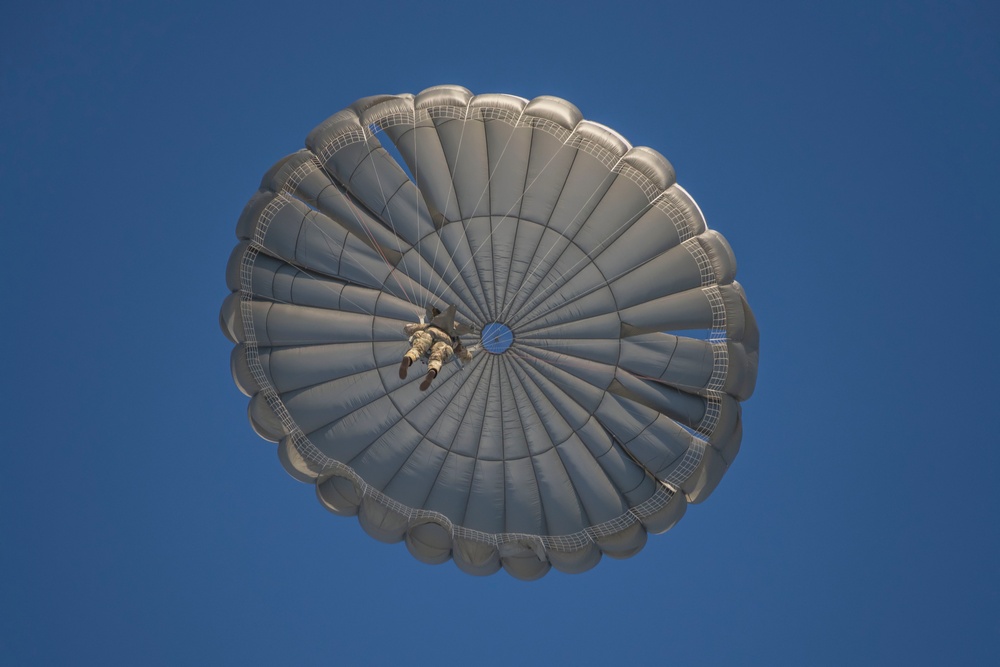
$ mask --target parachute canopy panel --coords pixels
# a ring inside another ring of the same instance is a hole
[[[250,396],[250,423],[263,438],[277,442],[279,459],[294,478],[314,484],[320,503],[336,514],[356,517],[369,535],[386,542],[404,541],[413,556],[432,564],[453,559],[461,570],[482,576],[503,568],[517,578],[535,579],[554,567],[567,573],[591,569],[604,555],[625,559],[643,548],[648,533],[663,533],[713,490],[737,453],[742,435],[741,404],[754,391],[759,335],[743,289],[735,280],[736,258],[722,236],[707,227],[700,208],[676,181],[671,164],[653,149],[632,146],[615,131],[583,118],[577,107],[559,98],[476,95],[459,86],[439,86],[420,93],[366,97],[324,121],[307,136],[306,148],[283,159],[269,170],[239,219],[220,322],[235,346],[231,362],[236,385]],[[433,307],[447,313],[456,340],[474,353],[470,362],[447,361],[427,391],[421,390],[418,371],[404,378],[397,368],[409,345],[403,326],[425,320]]]

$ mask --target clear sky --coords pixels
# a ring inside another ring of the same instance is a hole
[[[537,664],[882,665],[993,664],[1000,651],[1000,523],[996,342],[1000,85],[1000,5],[990,2],[864,2],[763,2],[465,3],[41,2],[11,4],[0,22],[0,203],[5,455],[0,474],[0,663],[7,665]],[[301,147],[309,129],[361,96],[418,91],[443,82],[485,92],[564,96],[591,118],[665,154],[709,220],[730,242],[763,336],[758,391],[744,406],[745,433],[741,454],[715,494],[634,558],[525,584],[502,573],[484,579],[415,561],[402,545],[376,543],[354,521],[331,515],[279,466],[273,446],[254,435],[229,370],[230,348],[217,323],[237,216],[272,162]]]

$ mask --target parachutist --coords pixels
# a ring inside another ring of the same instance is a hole
[[[426,354],[428,361],[428,373],[420,386],[420,390],[426,390],[439,372],[443,363],[453,355],[457,356],[464,364],[472,359],[472,352],[464,347],[458,337],[460,327],[455,324],[454,318],[456,310],[455,306],[451,306],[443,313],[437,308],[429,309],[429,322],[425,323],[420,322],[404,325],[404,332],[410,336],[411,348],[404,356],[399,367],[399,377],[405,379],[410,365]]]

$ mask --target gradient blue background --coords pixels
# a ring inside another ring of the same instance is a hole
[[[594,7],[547,2],[330,3],[42,2],[11,4],[0,22],[0,313],[4,384],[0,511],[0,661],[4,665],[544,664],[657,665],[992,665],[1000,652],[997,289],[1000,74],[1000,6],[993,2],[616,2]],[[586,574],[522,583],[502,573],[483,580],[415,561],[403,546],[376,543],[352,520],[332,516],[278,465],[273,446],[253,435],[229,371],[230,347],[216,324],[237,216],[270,164],[301,146],[310,128],[361,96],[419,90],[454,82],[476,91],[566,97],[588,117],[668,156],[686,188],[732,245],[763,335],[756,395],[746,405],[742,454],[715,494],[630,561],[607,560]]]

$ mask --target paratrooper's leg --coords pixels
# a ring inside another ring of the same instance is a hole
[[[399,367],[399,377],[404,380],[407,375],[407,371],[409,366],[416,361],[431,348],[433,341],[431,334],[425,331],[418,331],[413,334],[411,348],[404,356]]]
[[[453,351],[450,344],[439,341],[433,344],[429,357],[428,368],[428,372],[424,380],[420,386],[421,391],[429,388],[431,382],[439,372],[443,363],[452,355]]]
[[[434,371],[436,375],[440,370],[444,362],[449,359],[453,352],[451,345],[440,341],[433,344],[430,350],[428,369]]]

